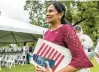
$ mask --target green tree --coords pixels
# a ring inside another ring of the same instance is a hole
[[[48,27],[48,25],[46,24],[45,15],[46,10],[45,12],[46,9],[46,6],[38,0],[38,1],[27,0],[26,3],[25,7],[24,5],[24,10],[28,10],[29,12],[30,17],[28,18],[30,18],[30,22],[31,24],[45,27]]]
[[[84,31],[84,33],[85,33],[91,37],[94,42],[96,42],[96,39],[99,38],[99,1],[87,1],[83,2],[77,1],[61,1],[66,7],[67,11],[66,12],[66,17],[70,22],[70,23],[74,25],[72,26],[78,25],[78,24],[82,26]]]
[[[61,2],[65,5],[66,9],[66,18],[68,22],[74,26],[79,24],[80,25],[83,27],[84,33],[88,34],[93,40],[94,41],[96,41],[97,38],[99,38],[99,1],[81,1],[83,2],[77,1],[62,1],[60,0],[60,2]],[[45,1],[44,5],[43,3],[40,3],[40,1],[36,1],[28,0],[26,2],[26,6],[25,4],[24,9],[29,11],[30,16],[30,20],[32,20],[29,22],[35,25],[46,27],[49,27],[47,23],[46,25],[45,14],[47,5],[52,1],[48,2],[50,1]]]

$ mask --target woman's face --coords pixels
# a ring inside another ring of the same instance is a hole
[[[60,12],[59,14],[58,12],[53,5],[50,5],[47,10],[46,15],[46,19],[47,23],[54,23],[58,21],[60,16]]]

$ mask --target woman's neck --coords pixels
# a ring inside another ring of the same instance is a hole
[[[60,23],[58,24],[51,24],[51,29],[52,31],[57,29],[61,27],[63,25]]]

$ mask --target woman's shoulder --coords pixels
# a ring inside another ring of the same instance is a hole
[[[50,30],[49,28],[44,34],[44,37]]]
[[[65,25],[63,25],[63,29],[67,31],[70,30],[74,30],[74,29],[73,25],[67,24]]]
[[[70,28],[74,26],[69,24],[64,24],[66,25],[62,25],[66,28]]]

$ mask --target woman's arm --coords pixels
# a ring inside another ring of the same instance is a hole
[[[83,46],[82,46],[80,41],[73,27],[68,25],[65,27],[65,28],[63,36],[64,44],[67,46],[71,53],[72,57],[72,59],[69,65],[63,69],[60,69],[64,72],[66,71],[75,72],[80,69],[85,68],[89,68],[94,66],[92,64],[86,55],[83,49]]]

